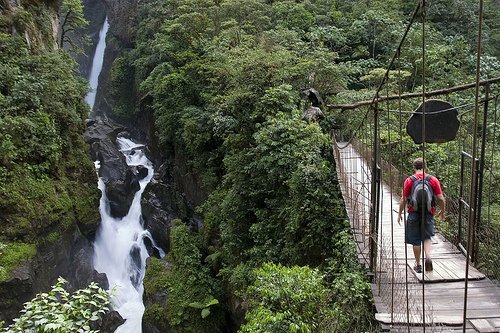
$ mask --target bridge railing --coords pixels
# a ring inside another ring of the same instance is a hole
[[[500,143],[500,127],[498,117],[498,102],[500,97],[498,93],[490,102],[490,108],[484,107],[483,124],[477,144],[481,149],[476,157],[475,174],[472,174],[472,160],[469,152],[473,149],[470,129],[472,125],[470,117],[473,107],[461,109],[460,119],[461,125],[455,141],[439,145],[427,145],[428,152],[426,158],[431,165],[432,170],[441,181],[447,202],[447,221],[438,221],[437,228],[444,236],[470,256],[472,264],[481,270],[494,280],[500,281],[500,206],[500,197],[498,190],[500,183],[500,171],[497,170],[500,157],[495,147]],[[351,174],[339,174],[340,181],[346,186],[345,198],[360,252],[365,265],[376,274],[375,262],[381,254],[377,254],[376,241],[380,232],[374,224],[378,219],[375,215],[379,213],[380,197],[377,193],[380,189],[380,184],[375,184],[378,178],[385,183],[396,196],[400,194],[404,180],[411,169],[412,156],[417,156],[419,152],[407,154],[412,145],[404,147],[393,141],[408,141],[402,131],[388,130],[382,133],[373,114],[368,114],[356,133],[348,132],[350,136],[334,133],[334,151],[337,163],[348,166]],[[384,125],[390,122],[390,111],[379,110],[379,115],[384,121]],[[470,216],[469,209],[471,197],[476,208]],[[472,177],[477,177],[476,189],[471,189],[471,181]],[[356,160],[355,153],[364,159],[363,164]],[[397,133],[393,139],[389,136]],[[486,103],[483,99],[481,107]],[[463,159],[456,157],[463,155]],[[378,172],[374,178],[374,172]]]

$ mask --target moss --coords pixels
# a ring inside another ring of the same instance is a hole
[[[45,237],[44,237],[43,241],[46,243],[50,244],[54,244],[60,240],[61,238],[61,233],[55,231],[53,232],[52,232]]]
[[[162,332],[167,332],[169,327],[165,307],[159,304],[153,304],[150,306],[146,307],[143,317],[143,321],[149,323],[154,323],[154,326]]]
[[[17,29],[21,31],[25,31],[33,22],[33,16],[30,12],[22,8],[17,10],[13,16],[13,21]]]
[[[167,274],[168,270],[165,264],[159,259],[152,257],[148,262],[144,280],[144,292],[146,297],[152,296],[158,292],[167,289],[168,283],[168,278]]]
[[[0,269],[0,282],[6,281],[10,276],[14,269],[23,263],[31,259],[36,253],[36,245],[28,243],[12,242],[8,242],[6,243],[2,243],[3,247],[0,250],[0,267],[3,269]]]
[[[11,27],[12,23],[13,25],[12,16],[8,14],[5,14],[0,16],[0,31],[9,31],[7,30]]]
[[[6,212],[10,222],[5,230],[6,236],[20,237],[29,240],[35,240],[37,235],[45,233],[48,227],[56,224],[62,226],[66,226],[73,221],[72,212],[72,200],[65,188],[64,180],[38,179],[33,175],[22,170],[18,169],[14,172],[10,183],[5,185],[5,189],[0,194],[2,201],[0,205],[0,211]]]
[[[162,260],[153,257],[149,259],[144,280],[144,295],[146,306],[143,318],[144,321],[153,325],[161,331],[169,331],[168,328],[167,306],[159,304],[157,300],[157,295],[168,290],[168,269],[166,265]],[[149,300],[153,300],[150,303]]]

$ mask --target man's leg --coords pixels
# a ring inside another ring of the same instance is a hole
[[[413,251],[416,264],[415,263],[414,269],[416,273],[421,273],[422,269],[420,258],[421,252],[421,233],[420,226],[419,215],[413,212],[408,214],[406,226],[406,243],[412,244]]]
[[[415,272],[417,273],[421,273],[422,271],[422,267],[420,263],[421,246],[417,245],[413,245],[413,250],[416,263],[416,264],[414,267]]]
[[[431,237],[434,236],[434,220],[432,215],[428,214],[427,213],[426,220],[426,224],[425,237],[423,238],[426,238],[423,243],[424,250],[425,256],[425,271],[432,271],[433,267],[431,255],[431,248],[432,244]]]
[[[431,239],[426,239],[424,242],[425,263],[425,271],[432,271],[433,269],[432,261],[431,256],[431,246],[432,244]]]
[[[421,246],[413,245],[413,251],[417,267],[419,264],[420,266],[421,252]],[[425,247],[424,248],[425,250]]]
[[[425,240],[424,241],[424,248],[425,258],[430,259],[431,259],[431,248],[432,244],[431,239],[427,239]]]

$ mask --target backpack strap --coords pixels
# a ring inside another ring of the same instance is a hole
[[[432,175],[428,174],[425,178],[425,179],[429,184],[429,186],[432,191],[431,206],[434,207],[436,206],[435,196],[434,192],[430,183],[430,181],[432,177]]]
[[[411,198],[412,198],[413,188],[415,185],[415,181],[418,181],[418,178],[413,175],[412,174],[409,178],[413,181],[412,182],[410,194],[407,198],[407,204],[412,205]]]

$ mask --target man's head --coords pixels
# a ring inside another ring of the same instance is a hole
[[[424,158],[418,158],[414,160],[413,165],[414,170],[424,170],[425,168],[425,163],[423,159]]]

